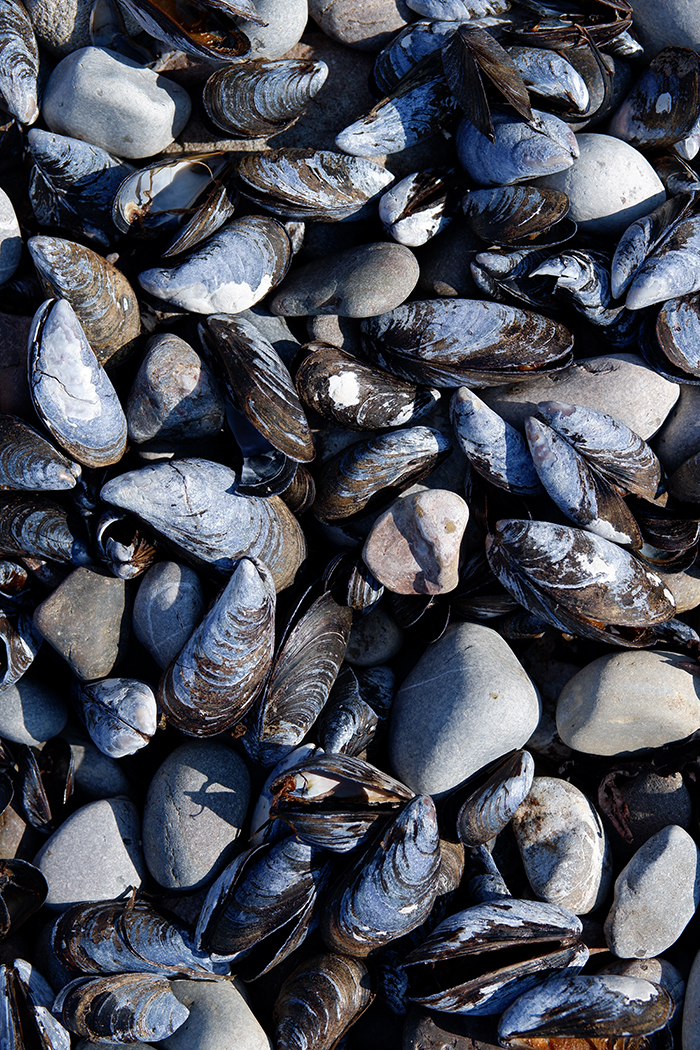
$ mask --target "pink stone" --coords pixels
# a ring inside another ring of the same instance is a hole
[[[448,490],[434,488],[398,498],[375,523],[367,539],[363,552],[363,559],[375,577],[391,591],[403,594],[437,594],[452,591],[458,584],[460,544],[469,518],[468,506],[460,496]]]

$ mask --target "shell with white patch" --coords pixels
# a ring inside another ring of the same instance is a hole
[[[689,47],[664,47],[655,57],[612,118],[608,133],[642,150],[664,148],[685,138],[695,122],[700,104],[700,56]]]

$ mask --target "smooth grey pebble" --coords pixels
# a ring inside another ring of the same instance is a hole
[[[194,570],[176,562],[156,562],[143,576],[134,602],[133,615],[134,633],[163,670],[175,658],[200,622],[205,612],[205,601],[202,585]]]
[[[68,710],[66,702],[57,691],[31,672],[26,674],[15,684],[0,692],[0,736],[12,742],[38,747],[61,732],[68,720]]]

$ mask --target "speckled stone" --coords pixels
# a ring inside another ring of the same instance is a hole
[[[430,645],[398,690],[392,707],[390,731],[390,757],[396,775],[415,791],[438,795],[450,790],[480,768],[514,748],[522,747],[537,725],[539,718],[539,700],[534,686],[510,648],[497,632],[480,624],[458,623],[451,625],[440,640]]]
[[[693,609],[700,605],[700,566],[696,562],[687,570],[677,573],[657,573],[674,596],[676,604],[676,615]]]
[[[139,640],[150,653],[162,669],[166,668],[192,634],[202,618],[205,610],[204,594],[198,575],[190,568],[175,562],[158,562],[147,571],[142,578],[134,604],[133,615],[134,632]]]
[[[239,28],[247,35],[251,45],[250,59],[278,59],[284,55],[299,42],[308,20],[309,12],[307,0],[256,0],[255,9],[266,25],[242,20],[236,20]]]
[[[567,781],[551,777],[535,777],[530,793],[515,813],[512,825],[527,877],[535,894],[543,900],[580,915],[592,911],[606,899],[612,879],[611,853],[599,815],[583,793]]]
[[[170,984],[173,992],[190,1011],[190,1015],[181,1027],[172,1035],[157,1044],[167,1050],[272,1050],[272,1043],[235,984],[227,981],[213,982],[175,980]]]
[[[414,253],[403,245],[380,242],[363,246],[312,262],[290,273],[277,290],[270,303],[272,313],[288,316],[328,314],[359,318],[369,317],[386,312],[400,305],[412,292],[418,280],[419,268]]]
[[[49,888],[46,906],[62,910],[78,902],[108,900],[123,894],[132,887],[140,887],[146,874],[141,845],[141,825],[138,809],[129,801],[121,797],[93,802],[80,808],[65,821],[40,850],[33,862],[46,878]]]
[[[570,367],[552,375],[484,390],[479,393],[482,399],[508,422],[522,430],[527,416],[536,415],[537,404],[542,401],[556,400],[571,404],[582,404],[610,415],[624,423],[647,442],[663,423],[679,397],[679,385],[668,381],[648,367],[640,356],[618,353],[578,361]]]
[[[692,799],[680,773],[673,773],[663,777],[650,771],[629,777],[620,774],[615,777],[614,788],[620,804],[615,810],[623,809],[624,823],[632,837],[629,843],[614,826],[609,832],[614,851],[626,861],[630,859],[633,853],[651,837],[663,828],[673,824],[690,831],[693,808]]]
[[[608,946],[615,955],[624,958],[650,958],[665,951],[674,944],[693,916],[700,901],[700,851],[688,832],[675,825],[669,825],[644,843],[616,879],[613,904],[605,922],[605,935]]]
[[[27,0],[24,4],[30,17],[38,43],[45,47],[54,54],[66,55],[78,49],[91,45],[89,24],[91,11],[94,5],[94,0]],[[129,33],[136,34],[142,29],[131,16],[120,8]]]
[[[388,44],[396,32],[409,22],[415,20],[415,15],[402,0],[309,0],[309,14],[327,35],[340,42],[361,50],[377,52]]]
[[[404,636],[403,631],[394,618],[382,605],[375,605],[364,615],[354,615],[345,660],[353,667],[372,667],[386,662],[397,656],[401,650]]]
[[[127,643],[131,616],[129,593],[126,581],[88,567],[80,567],[72,572],[34,612],[34,624],[40,633],[67,662],[77,677],[84,681],[107,677],[117,664]]]
[[[188,93],[175,83],[130,59],[104,48],[87,47],[69,54],[53,70],[44,92],[42,115],[51,131],[81,139],[123,158],[140,158],[149,157],[163,150],[183,129],[190,115],[191,105]]]
[[[0,189],[0,284],[10,279],[13,275],[19,264],[22,248],[22,243],[19,225],[12,203],[4,190]]]
[[[662,745],[683,738],[700,727],[700,698],[697,677],[680,666],[688,657],[674,653],[637,650],[609,654],[592,661],[564,686],[558,700],[556,716],[559,735],[564,742],[576,750],[599,755],[614,755]]]
[[[469,510],[465,501],[456,493],[443,489],[431,489],[398,498],[376,521],[368,536],[363,549],[363,560],[375,577],[391,591],[401,594],[441,594],[454,590],[459,581],[459,557],[462,538],[468,522]]]
[[[35,747],[40,746],[54,736],[58,735],[65,726],[68,716],[66,701],[57,691],[30,671],[15,684],[0,692],[0,736],[10,741]]]
[[[225,746],[209,741],[197,741],[181,746],[171,753],[154,776],[149,789],[144,810],[143,831],[144,855],[152,875],[160,885],[170,889],[192,889],[208,882],[231,860],[231,845],[240,833],[249,803],[250,779],[245,763],[237,754]]]
[[[663,184],[647,159],[633,147],[619,139],[598,133],[584,133],[576,136],[579,147],[579,157],[566,170],[532,180],[532,184],[565,192],[570,200],[569,217],[577,223],[581,232],[594,236],[600,235],[617,239],[635,220],[647,214],[664,202],[666,195]]]

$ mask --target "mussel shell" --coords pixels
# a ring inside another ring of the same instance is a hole
[[[216,126],[234,137],[254,137],[271,135],[286,129],[304,112],[310,101],[322,87],[328,75],[328,66],[322,61],[283,60],[268,61],[262,59],[216,70],[209,78],[204,87],[202,99],[207,115]]]
[[[409,380],[437,387],[453,387],[471,383],[494,385],[531,378],[533,372],[546,373],[566,367],[571,363],[573,336],[564,326],[539,314],[499,303],[462,299],[411,302],[377,317],[362,321],[363,347],[372,361],[391,372]]]
[[[250,49],[250,42],[246,35],[238,28],[230,17],[225,17],[194,3],[186,5],[179,3],[174,4],[167,0],[120,0],[123,8],[152,36],[169,44],[173,48],[202,59],[221,61],[232,61],[247,54]],[[221,3],[221,10],[226,10]]]
[[[503,1015],[499,1023],[499,1043],[506,1047],[529,1044],[520,1041],[529,1038],[542,1039],[568,1037],[610,1037],[647,1035],[662,1028],[671,1015],[673,1004],[671,996],[660,986],[639,978],[611,976],[558,975],[550,978],[518,999]]]
[[[0,964],[0,1028],[3,1038],[3,1045],[9,1050],[24,1050],[29,1047],[36,1047],[40,1050],[70,1050],[70,1034],[49,1012],[53,998],[53,994],[47,999],[45,995],[46,983],[24,960],[15,959],[12,965]]]
[[[272,214],[288,219],[303,220],[338,221],[358,215],[365,207],[382,193],[393,179],[393,175],[384,168],[363,158],[349,157],[338,153],[308,149],[284,149],[260,154],[252,153],[242,154],[237,169],[237,178],[241,192]]]
[[[54,1004],[54,1011],[71,1031],[92,1041],[102,1039],[115,1042],[156,1042],[166,1038],[182,1025],[189,1015],[189,1011],[175,996],[167,980],[147,972],[112,975],[95,979],[81,978],[71,982],[62,988]]]
[[[629,143],[638,149],[663,148],[683,139],[693,126],[700,106],[700,56],[689,48],[670,46],[664,48],[657,54],[615,113],[610,124],[608,133]]]
[[[3,413],[0,417],[0,486],[35,491],[53,491],[70,489],[74,487],[81,473],[80,465],[66,458],[41,434],[19,417]]]
[[[589,92],[584,78],[564,56],[555,51],[541,47],[512,46],[508,51],[530,93],[547,99],[550,105],[560,104],[570,119],[583,113],[589,107]]]
[[[651,255],[674,225],[689,214],[692,198],[682,195],[670,198],[647,215],[633,222],[622,235],[615,250],[610,270],[611,280],[611,292],[614,299],[619,299],[627,290],[632,280],[647,257]]]
[[[25,614],[21,614],[17,617],[11,616],[0,609],[0,692],[18,681],[30,667],[40,648],[43,638],[34,627],[31,618]]]
[[[682,298],[669,299],[661,307],[656,322],[656,337],[660,348],[674,366],[700,379],[700,295],[696,294]]]
[[[80,683],[75,694],[81,717],[93,742],[102,753],[114,758],[121,758],[134,753],[148,744],[156,730],[157,716],[155,696],[147,684],[131,678],[108,678],[92,683]]]
[[[457,156],[465,170],[478,185],[485,187],[509,185],[564,170],[572,165],[578,154],[578,145],[572,131],[557,117],[543,111],[533,110],[535,120],[532,127],[516,114],[493,110],[490,115],[496,139],[492,142],[466,118],[459,125],[456,140]]]
[[[321,930],[325,943],[334,951],[362,957],[420,926],[432,909],[438,890],[440,863],[439,839],[435,806],[430,796],[417,796],[409,802],[383,835],[380,843],[357,861],[336,886],[321,920]]]
[[[694,292],[700,289],[700,216],[694,216],[677,223],[670,234],[653,254],[647,257],[635,273],[627,293],[625,304],[629,310],[637,310],[671,298]]]
[[[398,32],[387,46],[376,56],[372,76],[380,97],[388,95],[415,64],[432,52],[440,49],[446,38],[452,35],[457,27],[454,21],[418,21],[405,26]]]
[[[526,244],[549,230],[566,216],[569,210],[569,200],[565,193],[555,190],[522,186],[503,186],[492,189],[471,190],[463,200],[463,211],[471,229],[483,240],[491,244]]]
[[[230,573],[241,557],[260,558],[270,570],[279,591],[290,584],[306,554],[304,536],[296,520],[278,497],[253,497],[236,495],[236,474],[221,464],[199,459],[186,459],[160,463],[114,478],[102,488],[101,499],[136,514],[186,552],[225,573]],[[2,549],[2,518],[0,512],[0,549]]]
[[[225,589],[162,677],[158,690],[158,701],[170,722],[189,735],[198,736],[215,735],[235,725],[253,704],[270,668],[274,645],[275,590],[273,580],[265,565],[250,558],[242,558],[237,564]]]
[[[57,442],[77,461],[88,467],[103,468],[120,460],[126,448],[127,436],[127,421],[115,390],[104,369],[89,345],[80,322],[68,300],[47,300],[39,309],[32,322],[27,363],[29,388],[34,406],[41,421]]]
[[[328,753],[346,753],[354,756],[361,754],[375,737],[380,720],[378,714],[361,695],[357,679],[352,669],[348,667],[343,670],[336,680],[318,722],[317,733],[320,746]]]
[[[6,494],[0,497],[0,553],[4,555],[25,555],[79,565],[91,564],[87,541],[80,522],[71,518],[61,506],[46,497],[35,494],[25,496]]]
[[[354,445],[333,457],[321,469],[317,476],[314,512],[321,519],[331,521],[347,518],[391,501],[398,494],[430,473],[452,450],[449,442],[439,431],[417,425],[409,429],[394,431]]]
[[[487,405],[467,387],[462,386],[453,395],[450,406],[450,417],[458,443],[476,471],[497,487],[522,495],[536,495],[542,492],[542,486],[533,465],[526,442],[520,433]]]
[[[235,403],[253,425],[273,446],[294,461],[309,462],[314,458],[314,442],[308,423],[289,372],[275,349],[254,324],[246,319],[223,314],[210,315],[200,329],[203,339],[214,353],[223,371],[226,386]]]
[[[220,182],[215,182],[202,203],[196,209],[190,219],[176,232],[168,245],[161,254],[164,259],[190,250],[217,231],[233,216],[238,200],[238,194],[233,184],[231,173],[227,172]]]
[[[29,862],[15,858],[0,859],[0,937],[4,938],[11,932],[15,932],[29,917],[40,909],[48,894],[48,885],[41,871]]]
[[[384,193],[379,202],[379,218],[390,236],[399,243],[412,247],[423,244],[447,227],[452,220],[456,208],[462,181],[453,169],[440,168],[436,169],[425,169],[407,176]]]
[[[233,220],[173,269],[157,268],[144,271],[139,276],[139,284],[149,293],[174,305],[195,313],[238,313],[257,303],[285,276],[291,260],[291,247],[285,229],[275,220],[259,216],[246,216]]]
[[[457,831],[460,841],[468,846],[476,846],[487,843],[506,827],[518,807],[529,794],[534,775],[534,761],[528,751],[516,751],[514,755],[499,767],[486,782],[467,798],[460,809],[457,818]]]
[[[274,1006],[272,1017],[277,1050],[331,1050],[347,1030],[365,1010],[374,998],[369,971],[360,960],[334,954],[326,954],[314,957],[298,966],[282,985]]]
[[[31,125],[39,117],[39,107],[37,101],[37,80],[39,69],[39,54],[32,24],[23,5],[15,0],[0,0],[0,91],[6,107],[21,124]]]
[[[117,364],[128,352],[133,341],[140,334],[140,312],[136,296],[128,281],[117,268],[90,249],[71,241],[49,236],[33,236],[27,242],[40,282],[47,296],[67,300],[75,312],[91,347],[101,364],[111,360],[112,365]]]
[[[436,392],[419,389],[416,385],[397,378],[388,373],[372,367],[330,344],[317,342],[308,344],[309,355],[302,361],[296,375],[296,386],[302,401],[325,418],[349,429],[358,430],[402,426],[413,422],[425,415],[435,404],[438,396]]]

